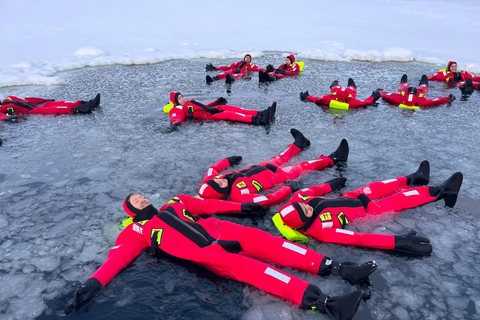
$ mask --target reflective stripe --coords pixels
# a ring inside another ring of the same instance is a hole
[[[309,163],[310,164],[320,161],[321,160],[312,160],[307,162]]]
[[[408,101],[412,101],[413,98],[413,94],[409,94]]]
[[[337,234],[338,233],[341,233],[350,235],[354,235],[354,232],[352,231],[347,230],[343,229],[336,229]]]
[[[282,246],[287,249],[291,250],[300,254],[305,255],[307,250],[304,248],[298,246],[292,243],[288,242],[284,242]]]
[[[122,246],[120,245],[116,246],[115,246],[110,249],[116,249]]]
[[[364,187],[366,188],[362,188],[364,189],[362,190],[364,194],[371,194],[372,192],[370,188],[368,187]]]
[[[419,195],[419,192],[416,190],[411,190],[413,191],[409,191],[402,193],[406,196]]]
[[[269,275],[287,284],[288,284],[291,278],[269,267],[265,270],[265,274]]]
[[[140,234],[142,234],[142,228],[136,224],[134,224],[132,229]]]
[[[268,200],[268,198],[264,196],[260,196],[253,199],[254,204],[255,203],[258,203],[259,202]]]
[[[245,188],[241,190],[241,194],[250,194],[250,192],[248,188]]]
[[[245,117],[247,115],[244,114],[235,112],[235,114]]]
[[[211,176],[213,172],[213,169],[211,168],[209,168],[207,172],[207,176]]]
[[[280,210],[280,215],[281,213],[282,217],[284,217],[295,209],[293,205],[290,205],[288,206],[281,211]]]
[[[386,180],[380,181],[385,184],[397,181],[397,179],[387,179],[389,180]]]
[[[199,194],[202,194],[207,186],[209,186],[205,183],[203,184],[202,185],[199,191]]]
[[[333,222],[326,222],[322,223],[322,228],[331,228],[333,226]]]

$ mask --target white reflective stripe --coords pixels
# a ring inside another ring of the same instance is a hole
[[[268,198],[264,196],[260,196],[258,197],[257,197],[253,199],[254,203],[258,203],[259,202],[268,200]]]
[[[57,106],[57,108],[67,108],[69,107],[63,106]]]
[[[284,242],[282,246],[287,249],[294,251],[300,254],[305,255],[307,250],[304,248],[298,246],[292,243],[288,242]]]
[[[301,190],[299,191],[308,191],[311,189],[309,188],[305,188]]]
[[[211,176],[213,172],[213,168],[209,168],[207,172],[207,176]]]
[[[386,180],[380,181],[385,184],[397,181],[397,179],[387,179],[389,180]]]
[[[181,105],[177,105],[177,106],[174,107],[181,110],[183,110],[183,107]]]
[[[322,223],[322,228],[331,228],[333,226],[333,222],[326,222]]]
[[[202,194],[207,186],[209,186],[205,183],[203,184],[202,185],[199,191],[199,194],[202,195]]]
[[[269,275],[287,284],[288,284],[291,278],[291,277],[285,275],[269,267],[265,270],[265,274]]]
[[[245,189],[241,189],[241,194],[250,194],[250,192],[248,188],[243,188]]]
[[[447,74],[446,70],[445,72],[444,70],[443,75],[446,76]]]
[[[341,229],[336,229],[337,234],[338,233],[342,233],[350,235],[354,235],[354,232],[352,231]]]
[[[368,187],[364,187],[362,191],[363,191],[364,194],[371,194],[372,192],[370,188]]]
[[[110,249],[116,249],[122,246],[120,245],[116,246],[115,246]]]
[[[321,160],[312,160],[307,162],[310,164],[313,163],[320,161]]]
[[[393,93],[387,93],[386,95],[388,96],[392,94]]]
[[[409,191],[402,193],[406,196],[419,195],[419,192],[416,190],[411,190],[413,191]]]
[[[280,154],[280,155],[284,155],[288,150],[288,147],[286,150],[281,153]]]
[[[172,113],[172,116],[176,116],[176,113]]]
[[[132,229],[134,230],[132,231],[135,231],[141,234],[142,234],[142,228],[136,224],[134,224]]]
[[[435,99],[432,100],[435,101],[439,100],[439,98],[435,98]]]
[[[413,99],[413,94],[409,94],[408,101],[412,101]]]
[[[240,115],[244,117],[247,115],[244,114],[235,112],[235,114]]]
[[[295,209],[293,205],[290,205],[288,206],[282,210],[280,211],[280,215],[281,213],[282,217],[284,217]]]

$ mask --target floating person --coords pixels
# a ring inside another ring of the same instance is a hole
[[[378,89],[372,92],[372,95],[363,101],[356,99],[356,85],[353,79],[349,77],[346,89],[341,87],[336,79],[330,86],[332,93],[319,98],[311,96],[308,91],[302,92],[300,94],[300,99],[303,101],[308,100],[313,102],[319,105],[326,105],[332,108],[346,110],[350,108],[366,107],[375,103],[380,97],[379,91],[383,89]]]
[[[100,94],[97,94],[94,99],[87,101],[83,101],[79,100],[75,102],[65,101],[45,100],[47,99],[33,97],[23,98],[12,96],[7,96],[0,104],[0,113],[12,115],[37,114],[68,114],[91,113],[100,103]]]
[[[170,92],[170,103],[163,107],[164,113],[169,114],[171,121],[171,128],[174,130],[183,123],[185,119],[191,119],[212,120],[217,121],[221,120],[241,122],[256,125],[269,125],[275,120],[276,102],[266,109],[262,111],[244,109],[234,106],[224,105],[228,102],[225,98],[221,97],[214,101],[206,105],[194,99],[186,100],[180,92]]]
[[[381,214],[389,212],[399,212],[442,199],[448,207],[454,207],[464,176],[459,172],[455,173],[439,186],[431,187],[426,186],[429,182],[430,165],[428,161],[423,161],[416,172],[409,175],[371,183],[354,191],[348,192],[335,199],[327,199],[320,196],[337,189],[345,184],[346,178],[336,178],[326,183],[297,191],[287,204],[281,207],[273,219],[276,225],[285,237],[290,240],[306,240],[306,234],[320,241],[374,248],[396,250],[419,255],[428,255],[433,251],[428,239],[417,235],[414,231],[402,236],[353,232],[345,229],[349,223],[358,217]]]
[[[292,54],[286,57],[286,63],[282,64],[276,69],[272,65],[268,65],[266,69],[261,69],[259,72],[259,82],[270,82],[281,79],[286,76],[293,76],[299,74],[303,68],[304,62],[295,62],[295,56]]]
[[[221,214],[239,212],[245,213],[264,212],[267,208],[255,203],[240,203],[211,199],[203,199],[183,195],[175,196],[158,210],[141,194],[135,193],[126,197],[123,206],[125,210],[133,219],[133,223],[127,226],[119,235],[104,264],[85,281],[81,287],[76,290],[72,303],[65,308],[65,313],[71,313],[89,301],[94,295],[143,251],[149,248],[152,255],[159,251],[197,264],[221,276],[247,283],[258,288],[290,301],[303,308],[316,310],[327,313],[334,319],[344,320],[353,318],[362,297],[362,291],[355,291],[345,295],[331,297],[325,294],[316,286],[282,271],[264,262],[267,261],[276,265],[294,268],[313,274],[325,275],[334,274],[352,283],[363,283],[377,267],[375,261],[358,264],[350,262],[338,262],[312,250],[272,235],[264,231],[213,218],[202,219],[201,215]]]
[[[430,76],[428,76],[428,80],[445,81],[448,83],[454,83],[457,87],[461,89],[462,93],[467,95],[473,93],[473,89],[479,90],[480,80],[480,76],[475,76],[471,74],[466,71],[457,71],[457,63],[454,61],[449,61],[447,65],[447,69],[440,70],[440,71]]]
[[[341,161],[347,161],[349,150],[347,139],[342,140],[337,150],[328,156],[321,156],[314,160],[310,161],[305,161],[292,166],[282,168],[278,167],[285,164],[301,151],[310,145],[310,141],[299,131],[292,128],[290,131],[295,141],[289,145],[285,151],[269,160],[256,165],[250,166],[244,169],[224,174],[219,173],[231,166],[239,164],[242,160],[242,156],[234,156],[223,159],[209,168],[205,177],[199,189],[198,194],[204,198],[229,200],[236,202],[254,202],[267,206],[271,206],[281,202],[287,198],[291,193],[296,191],[300,188],[297,182],[292,180],[297,178],[302,174],[325,169]],[[287,184],[277,191],[267,195],[257,194],[263,190],[267,190],[283,183]]]
[[[435,106],[452,102],[457,98],[452,93],[447,97],[443,97],[432,99],[424,98],[428,93],[428,80],[426,75],[423,74],[418,87],[410,87],[408,83],[408,79],[406,74],[404,74],[401,79],[400,84],[397,89],[399,93],[389,93],[385,91],[380,91],[381,98],[389,103],[398,105],[401,108],[416,109]]]
[[[215,67],[210,63],[206,65],[206,71],[225,71],[225,72],[213,77],[209,75],[206,76],[206,83],[210,85],[214,81],[225,79],[227,84],[230,84],[239,79],[243,77],[249,77],[251,72],[262,70],[257,66],[251,63],[252,59],[251,54],[246,54],[243,60],[236,63],[233,63],[229,66],[225,66]]]

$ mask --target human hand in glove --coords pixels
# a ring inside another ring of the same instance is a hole
[[[452,95],[451,93],[448,97],[451,101],[451,102],[457,99],[456,98],[453,94]]]
[[[99,280],[92,277],[85,281],[80,288],[77,289],[74,295],[73,303],[67,306],[64,311],[66,315],[81,308],[85,304],[100,290],[102,286]]]
[[[374,91],[373,91],[371,96],[374,98],[374,102],[375,102],[380,98],[380,94],[379,91],[384,90],[379,88],[377,89]]]
[[[275,72],[275,74],[285,74],[285,70],[283,69],[276,69]]]
[[[411,230],[408,234],[400,236],[394,236],[395,244],[395,250],[403,251],[403,252],[422,255],[429,255],[432,251],[432,246],[428,238],[417,236],[417,231]]]
[[[303,101],[305,101],[310,94],[309,94],[308,90],[304,92],[301,92],[300,95],[300,99]]]
[[[299,182],[292,180],[288,180],[284,182],[287,186],[291,188],[293,194],[294,193],[301,189],[301,184]]]
[[[239,164],[242,160],[243,159],[242,156],[232,156],[227,158],[225,158],[229,161],[230,165],[231,166]]]
[[[347,178],[342,177],[340,178],[335,178],[330,180],[325,183],[327,183],[331,186],[331,190],[334,191],[340,189],[340,188],[345,186],[345,182],[347,181]]]
[[[266,71],[269,72],[273,72],[274,70],[274,69],[273,65],[269,64],[266,68]]]
[[[269,209],[269,207],[258,204],[258,203],[249,202],[247,203],[242,203],[241,206],[241,212],[244,213],[254,213],[265,214]]]
[[[223,98],[225,97],[221,97],[216,100],[218,106],[219,105],[225,105],[227,103],[227,99]]]
[[[213,63],[210,63],[206,65],[206,71],[214,71],[215,69],[215,67],[211,64]]]

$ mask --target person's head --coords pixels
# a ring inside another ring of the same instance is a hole
[[[245,62],[250,63],[252,60],[252,58],[250,54],[246,54],[244,57],[244,61],[247,61]]]
[[[457,70],[457,63],[454,61],[449,61],[449,62],[447,66],[447,71],[454,72],[458,71]]]
[[[286,62],[288,64],[293,64],[295,62],[295,58],[293,54],[292,54],[288,56],[287,55]]]
[[[410,94],[417,95],[417,88],[415,87],[409,87],[408,90],[408,92],[406,93]]]
[[[285,224],[292,228],[298,228],[304,225],[313,215],[314,211],[313,207],[307,204],[295,202],[296,203],[291,203],[280,207],[279,211]]]
[[[171,92],[170,95],[170,101],[175,105],[183,105],[185,102],[185,100],[183,96],[180,92]]]
[[[125,212],[133,218],[138,217],[142,220],[150,219],[157,213],[157,209],[155,209],[148,199],[147,199],[142,195],[138,193],[133,193],[128,195],[124,201],[123,206]]]
[[[223,179],[215,178],[216,179],[211,179],[202,184],[199,189],[198,193],[201,197],[205,198],[214,199],[220,199],[227,193],[229,184],[227,179]]]

